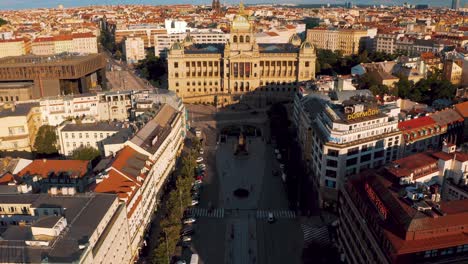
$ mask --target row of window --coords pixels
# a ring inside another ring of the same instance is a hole
[[[76,133],[78,138],[80,139],[83,138],[83,134],[85,138],[90,138],[90,133],[80,133]],[[73,132],[71,133],[64,133],[64,138],[67,139],[69,138],[69,134],[70,134],[70,138],[75,139],[75,133]],[[104,138],[104,133],[99,133],[99,138],[102,139]],[[94,133],[94,138],[97,139],[98,139],[98,133]],[[105,133],[106,137],[108,137],[112,134],[108,132],[109,133]]]
[[[0,102],[4,102],[13,101],[11,102],[15,101],[19,101],[19,96],[0,96]]]

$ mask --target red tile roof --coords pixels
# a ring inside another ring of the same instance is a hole
[[[455,105],[455,108],[460,115],[461,115],[465,118],[467,118],[468,116],[468,100],[467,102],[461,103]]]
[[[437,164],[438,159],[433,157],[427,153],[416,153],[418,154],[411,155],[407,157],[393,161],[386,169],[397,178],[410,176],[412,173],[416,174],[412,177],[415,179],[423,177],[428,173],[432,173],[432,169],[424,170],[424,168],[427,168],[432,165],[435,165],[438,171]],[[414,173],[417,169],[420,173]]]
[[[423,117],[417,118],[401,122],[398,123],[398,128],[401,130],[411,130],[421,128],[432,125],[435,125],[435,121],[429,116],[425,116]]]
[[[9,184],[9,183],[14,181],[14,176],[10,173],[6,173],[1,176],[0,177],[0,185],[5,185]]]
[[[80,178],[86,175],[88,171],[89,165],[89,161],[77,160],[58,160],[36,159],[17,174],[22,177],[26,175],[37,175],[43,178],[48,178],[49,174],[53,172],[56,174],[64,172],[70,173],[70,177],[76,178]]]

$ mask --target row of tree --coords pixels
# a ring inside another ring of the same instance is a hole
[[[165,59],[155,56],[153,51],[149,50],[145,59],[140,61],[136,67],[136,68],[140,73],[141,77],[147,79],[153,86],[160,87],[165,85],[167,78],[167,64]]]
[[[167,202],[163,204],[159,210],[162,210],[164,216],[159,224],[160,232],[156,248],[153,250],[151,259],[153,263],[158,264],[165,263],[169,264],[178,244],[180,240],[180,233],[182,226],[181,220],[185,210],[191,203],[191,191],[195,169],[197,165],[196,160],[196,154],[199,150],[201,144],[193,144],[194,146],[191,152],[182,155],[180,167],[177,172],[176,182],[174,188],[169,192]],[[195,142],[200,142],[196,140]]]
[[[352,55],[344,56],[342,52],[338,50],[334,51],[323,49],[317,49],[317,53],[316,70],[317,74],[322,75],[337,75],[350,74],[350,68],[357,65],[361,63],[388,61],[394,60],[402,54],[389,54],[382,52],[376,52],[368,53],[366,49],[356,55]]]
[[[440,70],[435,70],[430,72],[429,72],[427,77],[415,83],[404,76],[399,76],[400,78],[393,88],[381,84],[371,75],[367,73],[362,75],[359,79],[358,84],[358,89],[368,89],[372,91],[374,95],[379,95],[381,96],[385,94],[395,95],[404,99],[409,99],[416,102],[431,104],[435,101],[441,99],[446,99],[451,100],[454,98],[456,91],[456,86],[446,79]]]

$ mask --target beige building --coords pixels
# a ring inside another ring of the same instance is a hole
[[[446,78],[448,80],[453,84],[458,86],[462,84],[462,80],[463,64],[461,60],[446,60],[444,64],[443,71],[444,75]]]
[[[35,39],[32,43],[31,48],[31,53],[37,55],[50,55],[62,53],[64,52],[89,54],[98,53],[97,41],[97,37],[90,33],[76,33],[69,35],[61,35],[50,37],[39,37]]]
[[[344,55],[358,54],[360,47],[363,47],[365,39],[368,35],[368,31],[363,29],[334,29],[318,28],[314,28],[307,30],[307,40],[311,42],[316,48],[322,49],[326,49],[334,51],[337,50],[342,51]]]
[[[136,63],[141,60],[145,59],[146,56],[144,46],[144,42],[142,38],[138,37],[128,37],[123,44],[123,49],[127,63],[131,64]]]
[[[29,104],[19,104],[7,110],[0,111],[0,150],[5,151],[31,151],[33,147],[35,138],[38,130],[42,123],[39,105],[36,103],[31,103]]]
[[[0,38],[0,58],[12,56],[18,56],[25,55],[29,53],[31,49],[31,45],[28,39],[13,39],[1,40]]]
[[[0,83],[0,103],[16,102],[21,101],[27,101],[32,99],[32,91],[34,88],[34,84],[31,82],[18,82],[10,83],[6,82],[8,83]]]
[[[253,28],[241,9],[240,13],[233,19],[229,42],[225,44],[196,44],[190,36],[186,37],[182,43],[177,42],[172,45],[168,57],[168,81],[169,89],[174,91],[186,102],[209,102],[222,105],[241,100],[245,101],[250,100],[256,103],[278,100],[291,99],[298,86],[298,82],[307,81],[315,78],[315,68],[316,54],[313,45],[306,40],[303,44],[297,35],[293,36],[288,44],[257,44],[253,32]]]

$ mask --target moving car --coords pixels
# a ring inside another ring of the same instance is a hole
[[[274,216],[272,212],[269,212],[268,215],[268,221],[269,223],[273,223],[275,220]]]
[[[183,221],[184,224],[191,224],[196,222],[196,219],[192,217],[188,217],[190,218],[185,218]]]
[[[197,163],[200,163],[204,160],[203,157],[198,157],[196,160]]]
[[[199,201],[197,200],[192,200],[191,203],[192,206],[198,205]]]

